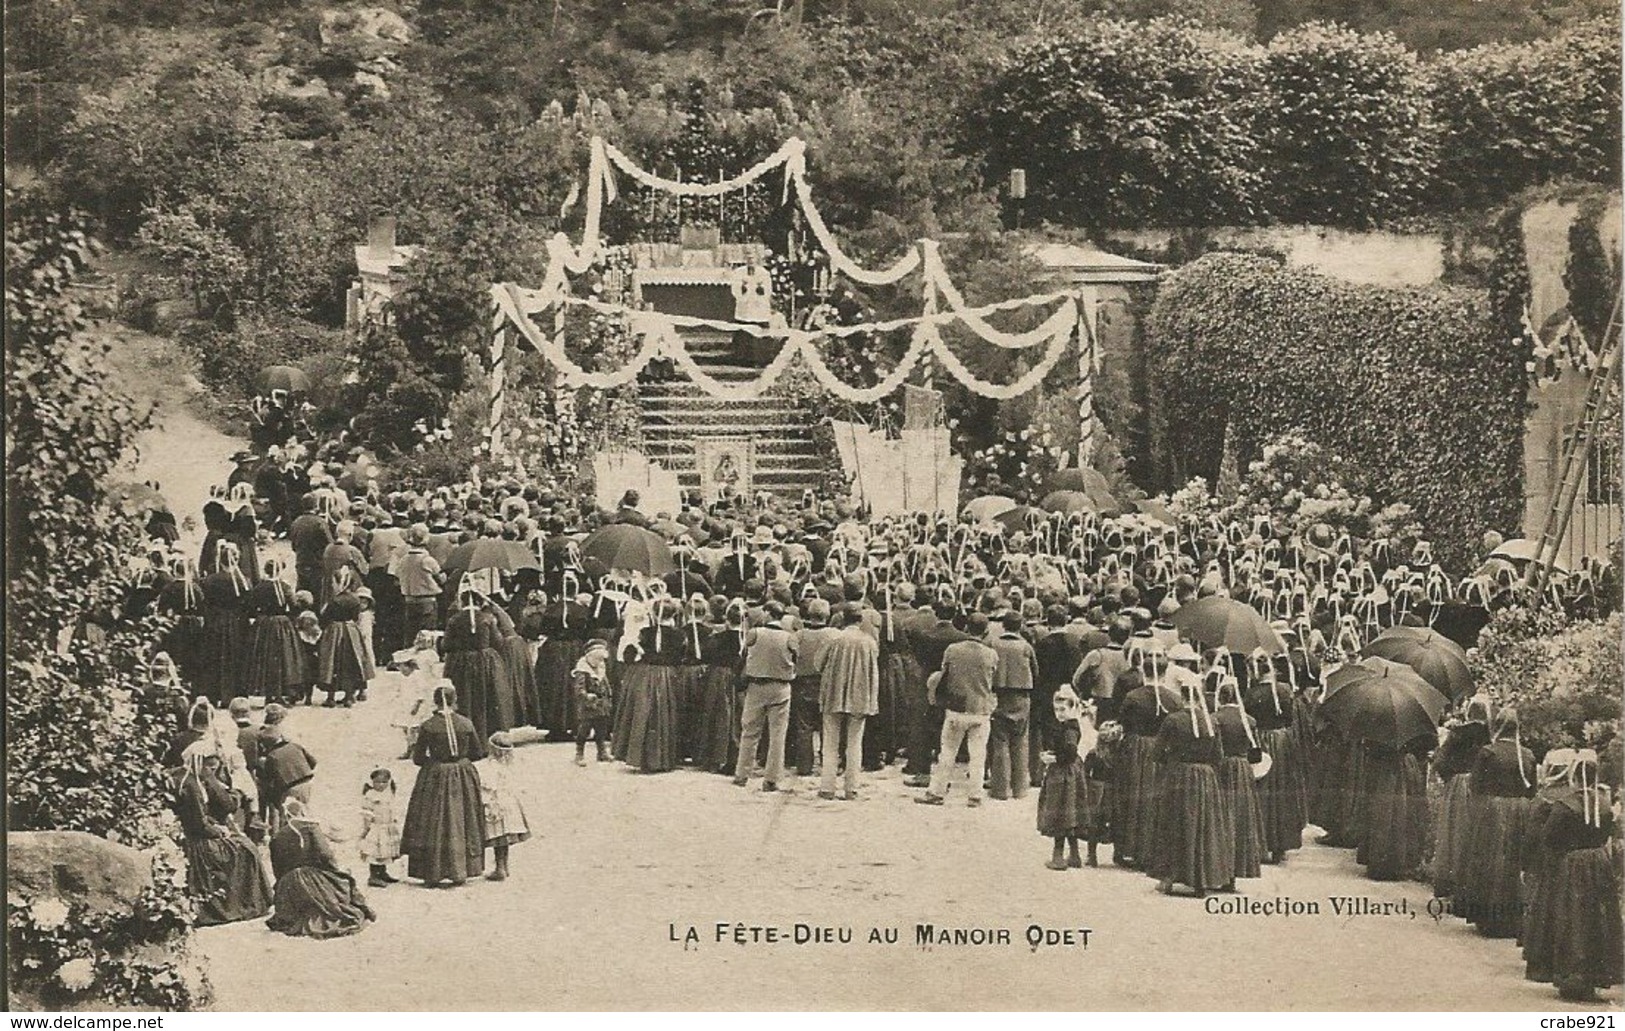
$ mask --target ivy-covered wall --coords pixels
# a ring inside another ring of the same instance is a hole
[[[1215,476],[1228,427],[1242,461],[1255,456],[1269,437],[1292,430],[1366,469],[1381,501],[1410,502],[1446,565],[1464,566],[1484,529],[1516,532],[1522,509],[1522,437],[1526,403],[1525,370],[1532,342],[1508,331],[1484,292],[1461,288],[1395,289],[1352,285],[1253,255],[1213,254],[1167,275],[1146,322],[1157,417],[1151,447],[1164,484],[1191,475]]]

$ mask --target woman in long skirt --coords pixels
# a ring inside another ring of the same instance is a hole
[[[336,695],[340,696],[339,704],[348,708],[354,701],[364,698],[367,684],[376,673],[359,622],[363,602],[351,591],[345,590],[334,595],[322,611],[322,630],[318,645],[318,664],[316,680],[326,695],[325,706],[334,706]]]
[[[1296,708],[1290,687],[1274,679],[1272,671],[1255,680],[1246,697],[1246,712],[1257,721],[1260,747],[1272,757],[1269,772],[1255,783],[1263,821],[1262,832],[1266,862],[1281,862],[1287,853],[1301,847],[1304,828],[1307,824],[1306,791],[1298,738],[1294,729]]]
[[[249,609],[251,585],[238,566],[236,545],[228,540],[221,540],[216,549],[217,571],[205,577],[201,585],[204,600],[203,623],[196,674],[198,691],[209,697],[217,706],[223,706],[240,691],[245,680],[250,655],[251,635]]]
[[[1544,915],[1551,927],[1539,933],[1553,941],[1551,973],[1561,998],[1573,1001],[1596,1001],[1595,989],[1611,987],[1625,979],[1625,944],[1622,940],[1622,922],[1612,798],[1606,788],[1598,784],[1596,752],[1582,749],[1573,768],[1575,787],[1558,798],[1541,831],[1545,844],[1554,854],[1550,906]]]
[[[709,617],[709,605],[704,597],[697,595],[684,606],[678,628],[682,641],[681,660],[676,667],[674,688],[681,734],[678,743],[679,759],[698,764],[704,750],[703,734],[705,729],[703,717],[707,668],[705,664],[705,645],[711,634],[711,628],[706,621]]]
[[[270,908],[271,893],[256,849],[235,822],[241,810],[238,798],[221,778],[219,758],[210,739],[188,745],[182,756],[183,769],[176,787],[175,807],[183,832],[183,850],[187,859],[188,892],[196,904],[196,925],[209,926],[263,917]]]
[[[539,726],[539,704],[533,663],[528,642],[519,634],[511,615],[493,601],[487,601],[485,607],[497,624],[497,649],[502,657],[505,675],[513,698],[514,710],[513,725]]]
[[[283,564],[273,556],[265,561],[264,575],[250,592],[250,609],[253,615],[251,654],[245,693],[261,695],[267,704],[293,698],[302,693],[303,674],[299,640],[292,619],[293,589],[282,580]]]
[[[1235,877],[1240,878],[1259,878],[1263,848],[1262,815],[1254,778],[1252,760],[1261,750],[1254,722],[1244,709],[1239,685],[1227,679],[1220,686],[1214,723],[1220,735],[1223,757],[1219,770],[1220,788],[1228,801],[1233,820],[1235,849]]]
[[[471,721],[457,712],[457,689],[443,685],[434,692],[435,713],[420,725],[412,752],[413,761],[419,768],[403,823],[401,848],[408,860],[408,875],[430,886],[443,883],[454,888],[483,873],[486,832],[480,781],[474,763],[485,756],[484,746]]]
[[[499,625],[475,593],[466,590],[460,593],[458,604],[448,613],[442,643],[445,655],[444,674],[456,688],[464,710],[482,743],[493,733],[515,727],[516,708],[503,657],[497,646]]]
[[[203,647],[205,600],[196,569],[189,558],[177,557],[172,567],[173,579],[160,591],[156,605],[159,612],[173,618],[173,623],[161,640],[162,650],[171,657],[189,696],[200,691]]]
[[[1539,789],[1525,811],[1522,856],[1522,868],[1527,900],[1521,945],[1525,962],[1525,979],[1545,983],[1552,982],[1553,957],[1556,944],[1552,937],[1553,925],[1552,914],[1556,867],[1562,853],[1555,851],[1545,842],[1545,826],[1560,800],[1571,791],[1570,781],[1577,754],[1572,748],[1551,749],[1542,760]]]
[[[542,638],[537,648],[533,675],[538,699],[538,726],[549,731],[549,741],[565,740],[575,732],[576,715],[570,683],[570,674],[585,650],[586,642],[596,636],[591,623],[591,610],[571,595],[551,601],[541,610],[538,623]],[[571,591],[576,587],[572,574],[566,574],[564,586]]]
[[[1148,860],[1155,826],[1157,777],[1156,740],[1166,716],[1184,710],[1180,695],[1157,680],[1148,683],[1138,671],[1131,671],[1118,679],[1119,691],[1124,692],[1118,715],[1123,734],[1113,748],[1109,797],[1110,821],[1114,865],[1141,869]],[[1161,671],[1153,666],[1152,678],[1160,677]]]
[[[1368,877],[1374,880],[1394,880],[1408,877],[1421,866],[1426,845],[1427,811],[1425,762],[1427,752],[1436,738],[1430,734],[1397,748],[1385,743],[1367,742],[1363,785],[1365,808],[1365,837],[1356,854],[1356,861],[1366,866]]]
[[[375,918],[351,875],[339,868],[325,834],[318,822],[307,815],[303,802],[289,798],[283,803],[284,824],[271,841],[269,848],[275,878],[275,911],[266,926],[285,935],[325,939],[356,934]]]
[[[262,570],[258,545],[259,524],[252,507],[251,487],[248,492],[250,496],[239,500],[240,507],[232,518],[229,530],[229,538],[238,548],[239,567],[250,582],[257,582]]]
[[[677,687],[685,650],[683,637],[676,623],[676,603],[668,598],[657,599],[653,607],[654,625],[641,629],[639,648],[630,652],[630,661],[621,666],[622,683],[617,693],[617,716],[612,738],[614,757],[646,773],[664,772],[677,766],[680,735]]]
[[[1522,845],[1520,834],[1527,824],[1524,815],[1533,792],[1537,768],[1533,752],[1521,746],[1518,715],[1508,707],[1497,714],[1491,743],[1480,749],[1471,774],[1466,853],[1459,868],[1455,910],[1477,926],[1479,933],[1487,937],[1511,938],[1519,934],[1524,900],[1521,881]]]
[[[1163,720],[1155,743],[1158,774],[1156,817],[1147,866],[1163,894],[1171,893],[1175,884],[1186,884],[1199,896],[1215,890],[1230,890],[1235,881],[1233,824],[1219,784],[1217,770],[1222,761],[1222,747],[1199,684],[1186,685],[1184,707]]]
[[[1435,823],[1431,876],[1435,898],[1450,898],[1454,893],[1459,869],[1465,855],[1471,790],[1470,775],[1480,749],[1490,742],[1488,698],[1476,697],[1468,701],[1463,721],[1449,728],[1446,738],[1436,753],[1433,768],[1445,786]]]
[[[731,776],[735,765],[737,742],[735,734],[737,693],[741,679],[744,647],[743,609],[729,608],[725,602],[719,607],[713,598],[713,615],[726,624],[712,631],[702,645],[703,661],[698,705],[693,717],[697,727],[694,763],[696,767]]]

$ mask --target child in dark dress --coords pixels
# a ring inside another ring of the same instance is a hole
[[[1046,868],[1059,871],[1084,866],[1078,847],[1079,837],[1088,841],[1088,866],[1097,867],[1099,784],[1088,777],[1087,758],[1094,750],[1097,738],[1092,718],[1070,686],[1062,686],[1056,691],[1052,702],[1058,728],[1054,742],[1054,751],[1042,753],[1045,769],[1038,800],[1038,831],[1053,840],[1053,852]]]

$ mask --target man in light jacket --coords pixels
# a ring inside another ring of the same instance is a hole
[[[844,731],[845,737],[844,798],[856,800],[859,775],[863,767],[863,739],[867,719],[878,711],[879,679],[879,645],[865,626],[865,615],[861,604],[849,603],[840,610],[841,629],[825,646],[819,659],[823,752],[819,798],[835,799],[836,769],[843,751],[840,747]]]
[[[925,795],[915,800],[920,804],[943,805],[961,742],[967,743],[969,754],[969,806],[981,805],[991,713],[995,707],[994,681],[999,665],[998,653],[984,641],[988,628],[988,619],[984,613],[972,613],[966,620],[965,633],[973,639],[951,643],[943,654],[942,667],[932,694],[932,703],[942,706],[945,712],[938,754],[930,787]]]
[[[765,623],[749,630],[746,635],[744,671],[747,687],[741,712],[741,733],[734,782],[738,786],[747,786],[764,728],[768,736],[768,752],[762,791],[775,792],[783,772],[791,693],[799,649],[795,633],[783,627],[786,609],[779,602],[769,602],[765,609]]]

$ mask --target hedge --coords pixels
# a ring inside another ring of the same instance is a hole
[[[1147,331],[1165,425],[1157,458],[1173,474],[1215,475],[1228,419],[1239,455],[1250,459],[1273,435],[1294,432],[1367,470],[1378,503],[1401,501],[1413,506],[1444,563],[1458,569],[1470,561],[1483,530],[1516,531],[1523,511],[1522,451],[1528,339],[1506,340],[1496,331],[1483,293],[1458,288],[1392,289],[1351,285],[1255,256],[1215,253],[1167,275],[1149,316]]]
[[[1223,223],[1256,217],[1262,170],[1253,111],[1259,92],[1255,51],[1240,40],[1165,20],[1144,23],[1098,22],[1070,36],[1025,47],[1008,58],[967,120],[967,151],[984,153],[989,177],[1002,179],[1009,168],[1026,168],[1033,216],[1079,225]]]
[[[1519,45],[1492,45],[1446,56],[1433,64],[1429,94],[1438,124],[1440,159],[1435,182],[1436,206],[1490,205],[1532,185],[1563,179],[1618,183],[1621,165],[1619,25],[1613,18],[1585,22],[1553,38]]]
[[[1324,224],[1370,224],[1418,209],[1435,160],[1436,145],[1420,61],[1394,37],[1311,23],[1275,37],[1259,62],[1265,98],[1259,128],[1269,189],[1268,210],[1285,221]]]
[[[1173,21],[1085,23],[1068,35],[1017,49],[1000,64],[963,119],[962,151],[982,157],[987,180],[1001,183],[1010,168],[1027,169],[1029,215],[1086,226],[1181,226],[1266,223],[1275,220],[1365,227],[1424,212],[1496,205],[1529,186],[1564,180],[1617,183],[1620,173],[1620,76],[1617,19],[1599,17],[1548,39],[1421,58],[1391,36],[1309,22],[1280,34],[1266,47]]]

